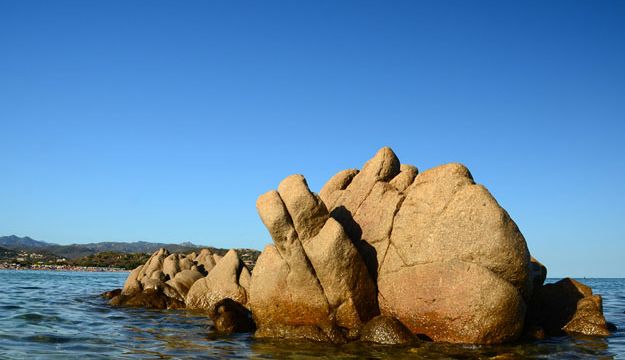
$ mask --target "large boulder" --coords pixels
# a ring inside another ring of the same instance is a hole
[[[486,344],[491,343],[500,343],[516,339],[522,330],[525,313],[525,305],[517,290],[510,284],[482,266],[457,260],[446,262],[436,262],[408,267],[404,267],[394,272],[384,274],[384,281],[380,283],[380,308],[383,313],[397,318],[416,334],[423,334],[435,341]]]
[[[342,171],[325,184],[320,193],[332,217],[340,223],[364,258],[370,273],[377,281],[381,314],[397,318],[414,332],[425,335],[435,340],[462,343],[497,343],[516,339],[522,331],[526,308],[525,301],[531,296],[530,257],[524,238],[514,222],[484,187],[476,184],[467,168],[460,164],[443,165],[421,173],[414,166],[402,164],[390,148],[383,148],[359,170]]]
[[[375,284],[368,272],[363,259],[340,223],[331,217],[320,197],[310,191],[302,175],[293,175],[283,180],[278,187],[278,191],[271,191],[259,197],[257,207],[260,217],[272,236],[275,245],[268,245],[259,257],[252,276],[249,305],[258,328],[256,337],[302,338],[339,343],[353,336],[361,326],[378,313]]]

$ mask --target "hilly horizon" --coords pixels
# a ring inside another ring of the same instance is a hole
[[[28,236],[21,237],[13,234],[14,235],[0,236],[0,247],[14,251],[21,251],[25,250],[36,251],[41,251],[72,259],[104,252],[139,253],[151,253],[161,248],[165,248],[171,252],[190,252],[198,249],[207,248],[216,253],[224,255],[227,249],[198,245],[188,241],[179,243],[166,243],[142,241],[128,242],[96,242],[80,244],[71,244],[65,245],[38,240],[32,238]],[[250,250],[257,251],[256,249],[248,249]]]

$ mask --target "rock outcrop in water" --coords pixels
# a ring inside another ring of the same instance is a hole
[[[207,250],[185,256],[161,250],[130,274],[121,293],[112,299],[113,304],[167,308],[186,308],[206,311],[220,332],[255,331],[255,337],[302,339],[338,343],[357,340],[394,344],[408,343],[420,338],[453,343],[492,344],[513,341],[523,335],[539,338],[566,333],[607,336],[612,326],[603,317],[601,299],[586,286],[570,279],[544,286],[547,268],[530,256],[525,240],[515,223],[484,186],[476,184],[468,169],[460,164],[446,164],[420,173],[415,166],[402,164],[390,148],[383,148],[359,170],[351,169],[339,172],[326,183],[318,195],[310,191],[303,175],[293,175],[284,179],[275,190],[262,194],[257,201],[257,210],[273,241],[261,254],[251,274],[233,249],[220,259]]]
[[[148,261],[131,272],[126,281],[123,290],[102,294],[111,300],[111,305],[141,307],[161,309],[176,309],[185,308],[204,311],[211,317],[218,331],[227,332],[251,331],[254,327],[249,311],[246,307],[251,278],[250,272],[234,250],[230,250],[223,258],[207,249],[202,249],[199,254],[193,253],[188,255],[170,254],[166,249],[161,249],[152,255]]]
[[[184,299],[190,287],[198,280],[206,275],[203,265],[195,262],[195,253],[188,256],[177,254],[171,254],[165,249],[160,249],[151,256],[146,263],[133,270],[128,277],[120,294],[111,300],[111,305],[138,306],[152,308],[185,308]]]
[[[447,164],[419,173],[415,166],[402,164],[390,148],[383,148],[359,170],[351,169],[342,171],[330,179],[317,195],[311,193],[301,175],[288,176],[275,191],[264,194],[256,201],[259,214],[274,240],[262,253],[252,277],[250,306],[258,327],[257,336],[300,337],[326,341],[341,342],[359,332],[359,328],[379,311],[383,315],[396,318],[413,332],[437,341],[487,344],[507,342],[517,339],[523,332],[527,308],[533,292],[546,293],[550,287],[543,285],[547,270],[532,262],[525,240],[515,223],[484,186],[475,183],[468,169],[460,164]],[[579,305],[580,320],[568,327],[584,333],[592,332],[588,326],[580,326],[577,322],[589,323],[589,313],[601,315],[598,298],[590,298]]]
[[[340,224],[329,213],[321,199],[310,191],[302,175],[293,175],[282,181],[278,187],[278,191],[271,191],[259,197],[257,208],[261,218],[274,240],[274,245],[267,246],[259,258],[252,276],[250,295],[250,307],[258,329],[256,333],[257,337],[279,337],[302,338],[339,343],[356,336],[359,328],[378,313],[375,285],[357,249]]]
[[[566,278],[554,283],[540,287],[530,303],[530,315],[528,319],[528,325],[542,330],[548,336],[559,336],[565,333],[604,336],[610,335],[609,325],[603,315],[602,298],[598,295],[594,295],[591,288],[573,279]]]

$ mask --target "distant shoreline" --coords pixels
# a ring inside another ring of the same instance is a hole
[[[69,272],[108,272],[127,273],[130,271],[125,269],[119,268],[97,267],[91,267],[69,266],[47,266],[43,265],[37,266],[6,266],[0,265],[0,270],[31,271],[46,271]]]

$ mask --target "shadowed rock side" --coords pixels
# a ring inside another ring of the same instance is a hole
[[[610,326],[606,321],[603,315],[602,298],[598,295],[593,294],[591,288],[573,279],[566,278],[554,283],[539,287],[530,304],[530,312],[528,316],[528,332],[530,337],[559,336],[565,333],[604,336],[610,336]]]
[[[224,298],[215,304],[211,309],[208,316],[213,320],[214,327],[219,332],[228,334],[232,333],[253,332],[255,329],[255,325],[251,317],[250,311],[240,303],[228,298]]]
[[[304,178],[300,175],[293,175],[282,181],[276,191],[271,191],[259,197],[257,207],[260,217],[272,236],[275,245],[268,245],[259,258],[253,273],[250,291],[250,308],[257,326],[256,337],[302,338],[339,343],[356,337],[361,326],[378,313],[375,285],[359,253],[341,225],[331,217],[321,199],[310,191]]]

